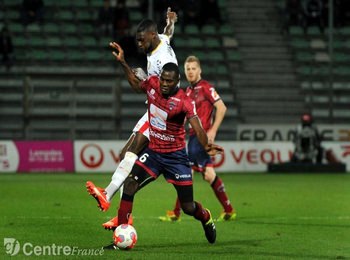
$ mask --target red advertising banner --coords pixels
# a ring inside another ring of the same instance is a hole
[[[74,166],[73,143],[70,141],[14,141],[17,148],[20,160],[18,167],[17,172],[74,172]]]
[[[15,173],[17,170],[19,162],[19,155],[16,147],[13,141],[8,141],[4,140],[6,141],[0,141],[0,173]]]

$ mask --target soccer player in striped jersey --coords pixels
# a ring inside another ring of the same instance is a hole
[[[213,143],[224,116],[227,109],[223,101],[212,85],[207,81],[201,78],[201,69],[200,60],[195,56],[188,56],[185,62],[184,67],[187,80],[190,84],[186,89],[186,94],[194,100],[197,109],[197,113],[202,125],[208,136],[209,142]],[[199,143],[198,139],[191,127],[189,130],[188,152],[192,167],[193,170],[201,173],[205,181],[209,183],[216,196],[223,208],[223,211],[217,219],[217,221],[223,221],[234,220],[236,217],[236,213],[231,203],[225,190],[224,184],[220,177],[216,175],[211,158],[210,157]],[[179,200],[177,199],[174,209],[167,211],[166,215],[159,217],[160,220],[165,221],[179,221],[180,217],[181,209]]]

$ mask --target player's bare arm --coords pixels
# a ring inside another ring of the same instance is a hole
[[[198,117],[196,116],[189,119],[189,122],[191,126],[195,132],[200,143],[202,144],[206,151],[210,156],[214,156],[215,155],[223,152],[223,148],[222,147],[215,144],[211,143],[208,142],[208,138],[206,133],[202,127],[201,123]]]
[[[164,30],[163,34],[167,35],[170,39],[173,36],[175,27],[175,24],[177,20],[177,16],[176,12],[172,12],[170,7],[168,7],[167,12],[167,16],[166,21],[167,23],[164,29]]]
[[[122,67],[127,78],[129,83],[133,89],[137,92],[142,92],[140,86],[140,79],[135,75],[134,70],[130,68],[130,67],[127,63],[124,56],[124,51],[118,43],[114,42],[110,42],[110,46],[116,50],[112,52],[112,53],[122,66]]]
[[[224,118],[227,108],[223,101],[221,99],[214,103],[215,110],[215,114],[213,123],[211,127],[207,132],[209,144],[215,142],[216,135],[219,128]]]

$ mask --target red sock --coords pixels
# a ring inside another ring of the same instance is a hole
[[[174,210],[173,210],[176,216],[179,217],[181,213],[181,205],[178,197],[177,196],[176,202],[174,208]]]
[[[224,184],[221,179],[217,175],[211,186],[216,196],[220,202],[223,207],[225,212],[229,213],[233,212],[233,208],[229,199],[226,193],[225,189]]]
[[[194,202],[196,208],[194,214],[194,218],[201,221],[203,223],[205,223],[209,220],[210,216],[208,211],[202,207],[202,205],[198,202]]]
[[[118,212],[118,225],[122,224],[126,224],[128,223],[128,219],[130,215],[132,212],[133,202],[131,201],[127,201],[122,199],[120,202],[120,206]]]

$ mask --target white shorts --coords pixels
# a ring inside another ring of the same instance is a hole
[[[146,110],[146,112],[139,121],[138,121],[133,130],[134,133],[139,132],[143,134],[143,135],[149,139],[149,124],[148,117],[148,113]]]

